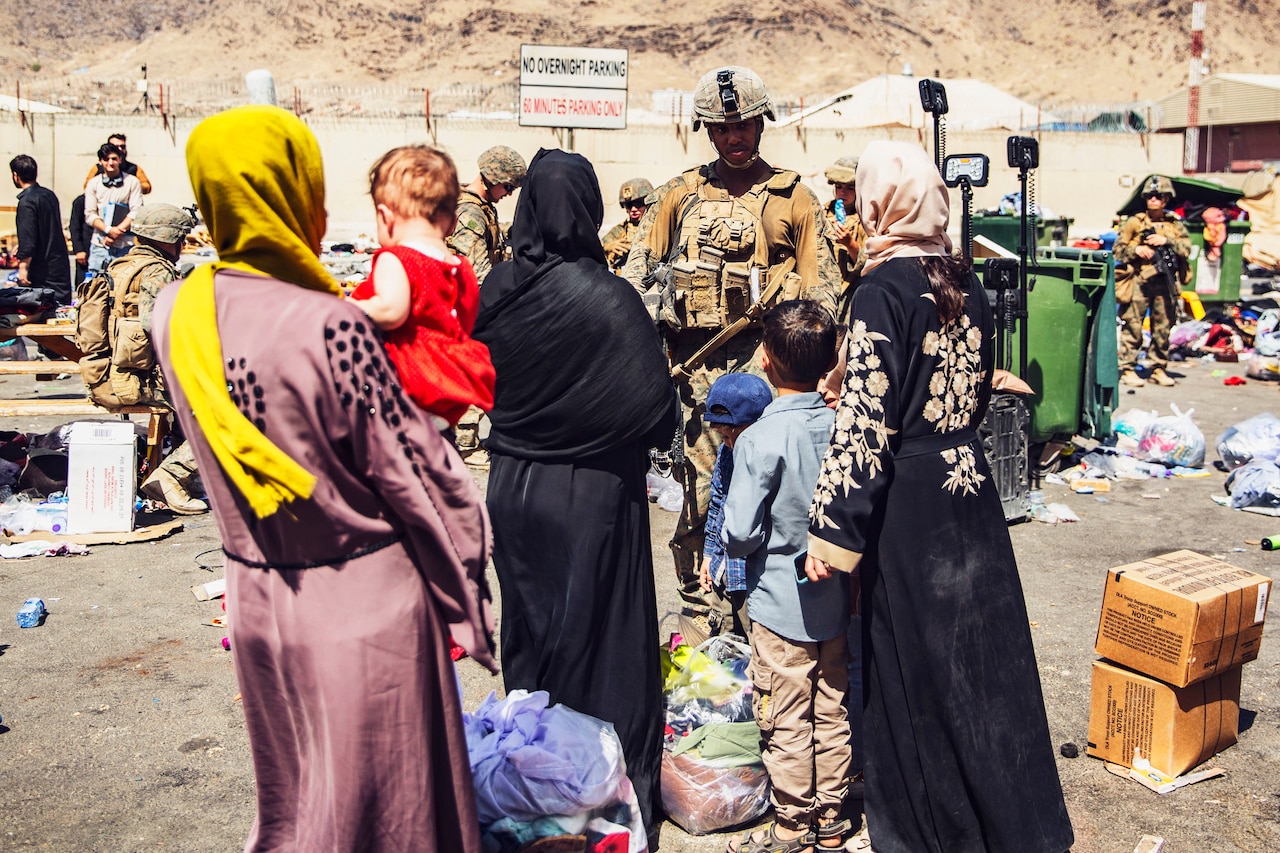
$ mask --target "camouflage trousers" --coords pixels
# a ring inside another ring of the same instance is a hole
[[[463,458],[480,447],[479,431],[481,422],[485,415],[483,410],[471,405],[454,428],[455,436],[455,445]]]
[[[1144,283],[1134,289],[1134,299],[1127,303],[1121,303],[1121,317],[1122,323],[1118,359],[1120,372],[1135,368],[1143,340],[1143,319],[1150,312],[1150,331],[1151,341],[1147,353],[1149,363],[1155,368],[1164,368],[1168,364],[1170,330],[1176,319],[1176,305],[1164,284]]]
[[[188,441],[183,441],[165,457],[159,468],[172,475],[187,493],[194,496],[193,490],[195,477],[198,473],[197,463]]]
[[[700,569],[704,548],[706,516],[709,508],[711,479],[721,440],[717,434],[706,428],[702,418],[709,389],[718,378],[730,372],[745,372],[764,377],[760,364],[761,331],[757,328],[748,328],[724,345],[687,379],[677,381],[676,386],[681,400],[683,436],[684,463],[675,467],[673,474],[682,487],[684,499],[673,537],[670,543],[679,593],[686,608],[700,614],[715,614],[718,618],[731,619],[734,609],[732,603],[716,593],[704,593],[700,583]],[[688,330],[678,335],[671,343],[671,359],[673,364],[683,363],[714,335],[715,330]]]

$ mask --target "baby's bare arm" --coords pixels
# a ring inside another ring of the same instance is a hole
[[[379,255],[371,275],[375,293],[367,299],[355,300],[356,304],[369,315],[372,321],[385,331],[400,327],[407,320],[411,305],[411,291],[406,271],[398,258],[389,252]]]

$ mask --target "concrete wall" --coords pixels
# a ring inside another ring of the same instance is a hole
[[[635,126],[625,131],[562,131],[517,127],[514,123],[437,119],[430,133],[424,118],[377,118],[317,117],[309,120],[325,155],[331,239],[345,239],[373,229],[372,209],[367,194],[367,168],[386,149],[408,142],[432,141],[456,158],[464,183],[475,176],[475,157],[490,144],[507,143],[529,158],[541,147],[571,147],[589,158],[597,168],[606,202],[606,226],[622,218],[615,204],[617,186],[627,178],[644,176],[656,184],[715,156],[705,136],[674,125]],[[96,160],[96,149],[112,131],[127,132],[131,159],[143,165],[155,188],[149,199],[185,205],[193,201],[183,157],[186,139],[198,119],[170,119],[168,126],[157,116],[27,115],[25,127],[16,113],[0,113],[0,163],[21,152],[34,156],[40,167],[40,182],[58,192],[65,210],[81,191],[84,174]],[[1179,172],[1182,140],[1176,135],[1046,133],[1041,136],[1041,167],[1036,173],[1037,199],[1059,216],[1074,217],[1073,235],[1095,234],[1109,227],[1116,208],[1131,194],[1133,183],[1152,172]],[[770,162],[800,171],[823,200],[831,198],[821,169],[840,156],[859,153],[872,140],[890,138],[931,145],[931,133],[901,127],[853,130],[777,128],[767,126],[761,153]],[[1003,194],[1017,190],[1016,173],[1004,167],[1006,132],[952,132],[946,146],[950,153],[988,153],[994,166],[990,185],[976,193],[976,208],[995,206]],[[0,218],[0,234],[12,231],[11,214]],[[512,217],[512,203],[499,205],[504,220]],[[13,204],[12,197],[0,192],[0,206]],[[958,216],[953,216],[952,229],[958,229]]]

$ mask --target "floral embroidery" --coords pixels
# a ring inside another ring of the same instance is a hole
[[[929,381],[930,398],[923,407],[923,417],[934,426],[936,432],[950,432],[968,427],[977,406],[977,396],[987,373],[981,369],[983,336],[980,329],[975,326],[967,314],[943,325],[940,332],[927,332],[922,344],[922,351],[926,356],[937,357],[939,362]]]
[[[882,360],[874,351],[877,342],[889,342],[886,335],[868,330],[864,321],[856,319],[848,333],[845,344],[847,367],[841,399],[837,408],[832,440],[823,463],[810,512],[811,519],[821,527],[839,528],[826,514],[826,509],[839,493],[845,496],[862,485],[853,477],[855,472],[864,474],[867,480],[874,479],[882,470],[882,455],[888,452],[889,437],[897,432],[888,428],[885,422],[884,396],[889,391],[889,378],[882,368]]]
[[[941,451],[941,455],[946,463],[953,466],[943,484],[943,488],[948,489],[954,496],[959,490],[968,495],[976,495],[979,485],[987,478],[977,472],[977,462],[972,447],[966,445]]]

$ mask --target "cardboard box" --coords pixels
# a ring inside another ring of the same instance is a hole
[[[114,422],[80,422],[72,424],[68,439],[68,534],[129,532],[133,529],[137,481],[136,433],[131,421]]]
[[[1271,579],[1189,551],[1179,551],[1108,571],[1095,652],[1110,660],[1180,688],[1258,658]]]
[[[1237,742],[1241,667],[1235,667],[1187,687],[1177,688],[1107,661],[1094,661],[1092,677],[1092,693],[1087,750],[1088,754],[1128,767],[1134,767],[1135,752],[1166,776],[1177,777]]]

